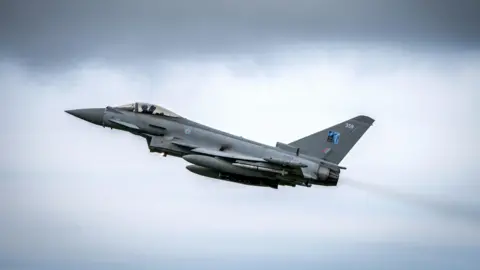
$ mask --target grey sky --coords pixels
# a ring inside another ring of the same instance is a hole
[[[190,58],[198,53],[206,53],[228,55],[232,53],[248,53],[269,51],[271,47],[302,42],[348,42],[393,43],[408,47],[419,47],[428,50],[439,50],[451,48],[462,49],[478,48],[480,41],[479,2],[474,0],[441,0],[431,1],[397,0],[384,1],[372,0],[315,0],[271,0],[259,1],[245,0],[231,1],[215,0],[193,1],[186,0],[172,1],[157,1],[147,0],[131,1],[95,0],[68,2],[56,0],[34,1],[2,1],[0,12],[0,51],[9,57],[19,57],[31,63],[42,65],[71,64],[87,58],[101,58],[122,63],[147,62],[155,58]]]
[[[315,269],[322,268],[359,269],[477,269],[480,247],[479,210],[479,150],[480,55],[476,1],[433,1],[429,5],[410,1],[349,1],[288,1],[239,2],[194,1],[171,4],[147,0],[131,1],[80,2],[69,4],[61,0],[37,2],[3,1],[0,10],[0,55],[6,56],[0,63],[0,111],[4,120],[0,143],[0,268],[19,269],[140,269],[226,269]],[[187,172],[185,161],[149,153],[144,140],[84,123],[64,113],[65,109],[123,104],[139,100],[157,103],[193,120],[264,143],[289,142],[360,113],[375,117],[376,123],[343,162],[348,167],[338,188],[286,188],[275,190],[254,188],[202,178]],[[355,188],[347,182],[352,181],[381,185],[407,195],[391,196]]]

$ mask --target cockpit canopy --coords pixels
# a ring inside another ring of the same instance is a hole
[[[180,116],[167,109],[157,105],[146,103],[141,102],[137,102],[135,103],[129,104],[115,107],[115,108],[128,111],[146,114],[157,115],[162,115],[170,117],[180,117]]]

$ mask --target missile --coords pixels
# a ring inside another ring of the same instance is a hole
[[[277,165],[294,167],[303,168],[308,167],[308,165],[303,163],[292,160],[285,160],[272,157],[265,157],[264,160],[273,164],[277,164]]]
[[[266,167],[258,166],[247,164],[238,163],[234,163],[231,165],[248,169],[262,171],[285,175],[289,173],[284,170],[278,170]]]

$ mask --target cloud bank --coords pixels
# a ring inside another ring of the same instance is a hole
[[[272,47],[297,45],[305,42],[326,43],[335,42],[348,44],[353,42],[357,43],[393,45],[440,52],[478,49],[480,44],[479,17],[480,4],[474,0],[442,0],[422,2],[411,0],[378,1],[374,0],[324,0],[320,1],[304,0],[289,1],[267,0],[260,1],[246,0],[231,1],[215,0],[193,1],[183,0],[166,2],[146,0],[133,1],[92,0],[75,3],[53,0],[37,2],[17,0],[3,2],[0,12],[0,56],[19,58],[32,65],[52,68],[75,64],[86,59],[100,58],[116,64],[143,65],[157,59],[190,59],[201,54],[221,55],[263,53],[270,51]]]
[[[347,0],[327,1],[216,1],[82,1],[77,3],[49,0],[37,2],[19,0],[0,3],[0,112],[3,117],[0,144],[0,269],[86,269],[122,268],[203,269],[317,269],[321,267],[341,269],[476,269],[480,247],[478,162],[480,63],[478,1],[353,1]],[[264,143],[289,142],[357,115],[366,113],[377,121],[342,163],[346,166],[339,188],[286,188],[278,190],[255,188],[203,178],[187,172],[185,161],[149,153],[145,141],[122,133],[90,125],[63,113],[67,109],[119,105],[136,101],[155,102],[195,121]]]
[[[364,268],[379,267],[396,260],[401,265],[439,265],[469,269],[480,240],[478,223],[465,222],[461,217],[448,215],[355,189],[345,185],[335,188],[286,188],[279,191],[249,187],[202,178],[188,173],[183,160],[150,154],[144,141],[126,134],[93,126],[65,114],[65,109],[123,104],[138,100],[159,103],[188,118],[264,143],[289,142],[358,114],[372,115],[377,122],[344,161],[349,168],[343,178],[383,185],[449,203],[453,202],[478,209],[478,153],[477,134],[478,96],[480,59],[476,53],[442,58],[395,49],[373,50],[307,50],[303,47],[292,51],[274,51],[263,61],[250,57],[227,61],[183,61],[161,62],[147,74],[121,67],[108,66],[100,62],[86,62],[77,68],[60,72],[35,73],[15,62],[1,64],[0,75],[4,115],[8,115],[1,140],[3,153],[0,165],[2,176],[1,214],[5,218],[0,233],[3,240],[0,249],[5,267],[43,266],[48,267],[101,267],[107,265],[169,266],[178,270],[195,264],[205,267],[222,267],[240,262],[258,268],[297,265],[300,257],[306,268],[317,265],[347,267],[338,261],[346,256]],[[453,254],[461,257],[466,265],[459,265]],[[383,249],[386,260],[378,259]]]

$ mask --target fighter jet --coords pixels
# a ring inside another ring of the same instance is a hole
[[[287,144],[279,142],[274,146],[267,145],[227,133],[190,120],[175,113],[161,106],[141,102],[137,102],[132,104],[102,108],[78,109],[64,111],[69,114],[99,126],[124,131],[145,138],[150,152],[157,152],[167,156],[180,157],[192,165],[185,166],[190,172],[206,177],[248,185],[278,189],[279,186],[300,186],[309,187],[313,185],[328,186],[337,186],[341,170],[347,169],[339,164],[374,122],[371,117],[360,115],[326,129],[302,138]]]

